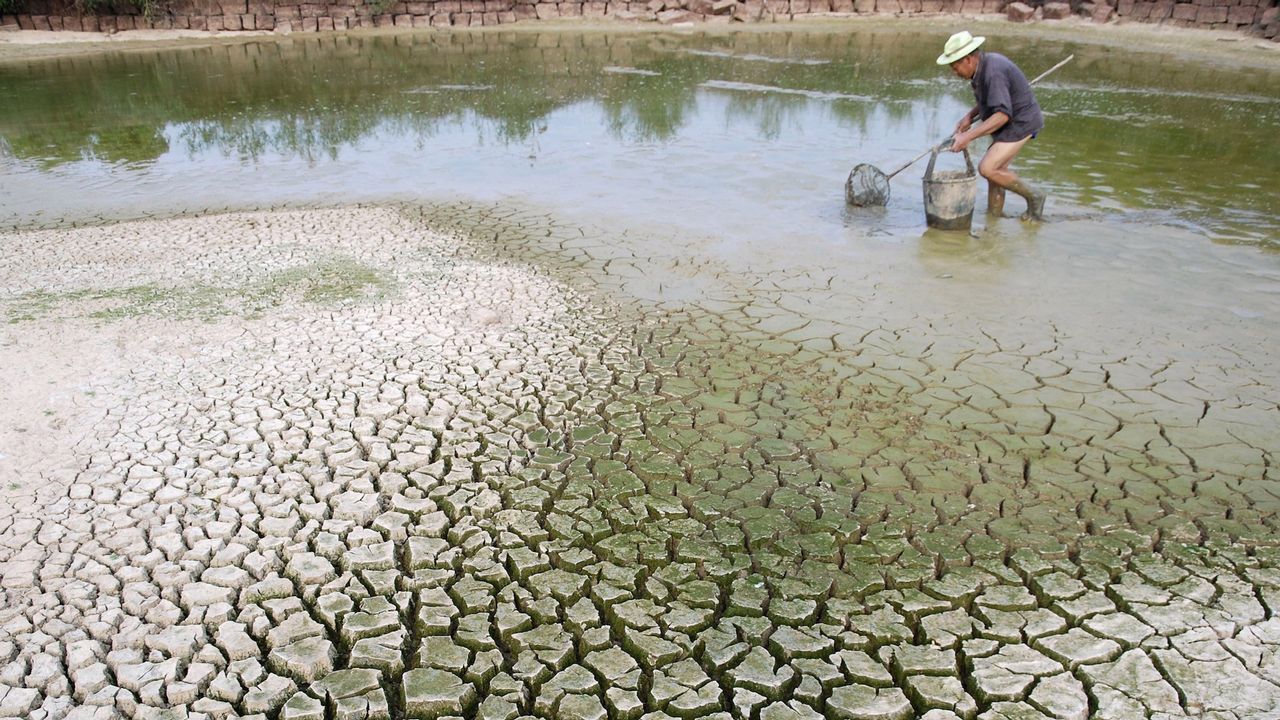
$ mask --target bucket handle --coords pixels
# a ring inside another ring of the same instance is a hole
[[[933,176],[935,164],[939,153],[944,149],[944,145],[949,146],[949,141],[942,145],[936,146],[933,150],[924,176],[925,180],[930,180]],[[966,163],[968,175],[975,175],[975,170],[967,147],[962,150],[962,152]]]

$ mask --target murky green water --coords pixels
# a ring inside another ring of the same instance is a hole
[[[182,208],[441,197],[520,197],[534,203],[652,219],[657,208],[695,232],[768,236],[784,229],[837,238],[851,222],[861,231],[915,235],[923,226],[917,186],[923,163],[895,181],[896,199],[885,213],[846,218],[839,196],[843,177],[860,160],[891,169],[948,131],[970,99],[967,87],[933,64],[940,33],[836,29],[707,36],[698,34],[506,33],[298,38],[163,52],[116,53],[0,64],[0,223]],[[1181,225],[1208,236],[1273,246],[1280,241],[1280,153],[1273,137],[1280,122],[1280,73],[1185,64],[1169,73],[1174,57],[1039,40],[995,38],[993,43],[1035,74],[1074,51],[1077,59],[1038,89],[1050,126],[1018,160],[1024,172],[1056,195],[1049,212],[1060,218],[1102,214],[1119,223]]]

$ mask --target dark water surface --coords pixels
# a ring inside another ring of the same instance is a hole
[[[158,52],[118,52],[0,64],[0,222],[9,224],[211,207],[446,197],[519,198],[536,204],[629,218],[672,221],[682,230],[719,236],[771,236],[782,230],[829,238],[843,237],[851,226],[871,234],[916,235],[924,228],[917,188],[924,162],[897,178],[888,211],[848,215],[840,199],[842,180],[854,164],[865,160],[889,171],[944,134],[971,100],[968,87],[934,64],[940,33],[834,28],[730,35],[578,32],[520,32],[306,37]],[[1033,76],[1072,52],[1077,59],[1038,87],[1049,128],[1018,159],[1024,173],[1053,191],[1052,215],[1185,228],[1209,238],[1275,247],[1280,241],[1280,153],[1274,135],[1280,124],[1280,73],[1181,63],[1169,56],[1041,40],[991,39]]]

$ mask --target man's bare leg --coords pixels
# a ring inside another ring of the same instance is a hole
[[[1027,200],[1027,212],[1023,216],[1023,220],[1041,220],[1046,196],[1022,180],[1009,168],[1013,159],[1030,138],[1015,142],[996,142],[991,145],[979,165],[979,172],[990,184],[1015,193]],[[989,202],[992,196],[989,189]]]

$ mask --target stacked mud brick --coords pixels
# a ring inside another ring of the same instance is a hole
[[[19,0],[20,14],[0,15],[0,28],[113,32],[146,28],[222,31],[272,30],[277,32],[342,30],[361,27],[424,27],[496,25],[520,20],[583,17],[657,21],[663,23],[707,22],[712,23],[774,21],[815,14],[1006,13],[1011,21],[1057,20],[1077,13],[1101,22],[1118,19],[1220,30],[1238,30],[1280,41],[1280,0],[1097,0],[1093,1],[993,0],[631,0],[424,0],[390,3],[365,0],[325,0],[317,2],[278,2],[267,0],[160,0],[150,14],[127,4],[111,4],[109,14],[86,14],[66,0]]]
[[[1004,11],[1010,21],[1021,22],[1062,19],[1074,14],[1090,17],[1097,23],[1120,19],[1163,24],[1178,27],[1195,27],[1217,30],[1242,31],[1280,41],[1280,8],[1275,0],[1108,0],[1064,2],[1060,1],[1046,2],[1042,5],[1034,0],[1021,0],[1007,4]]]
[[[786,20],[796,16],[835,13],[849,14],[1000,13],[1009,0],[630,0],[568,0],[559,2],[544,0],[425,0],[409,2],[378,3],[365,0],[325,0],[318,2],[275,2],[268,0],[161,0],[150,15],[127,4],[116,3],[99,13],[82,13],[75,4],[64,0],[19,0],[19,14],[0,15],[0,27],[43,30],[65,30],[110,32],[138,29],[188,29],[217,31],[272,30],[279,32],[341,30],[360,27],[406,27],[493,25],[525,20],[579,17],[650,21],[670,24],[688,22],[726,23]]]
[[[345,30],[350,28],[393,26],[410,27],[460,25],[491,25],[540,16],[533,3],[523,7],[514,0],[437,0],[430,2],[405,2],[373,4],[360,0],[324,0],[320,2],[275,2],[271,0],[177,0],[160,3],[149,15],[140,8],[118,3],[100,13],[82,13],[74,4],[47,0],[30,0],[18,4],[21,14],[0,16],[0,25],[23,29],[109,32],[138,29],[186,29],[215,31],[272,30],[280,32]],[[573,3],[581,10],[585,3]],[[603,6],[603,2],[585,4]]]
[[[1156,22],[1185,27],[1199,27],[1223,30],[1246,30],[1274,40],[1280,36],[1280,8],[1275,0],[1192,0],[1185,2],[1166,0],[1149,1],[1119,0],[1115,11],[1120,17],[1148,22]]]

